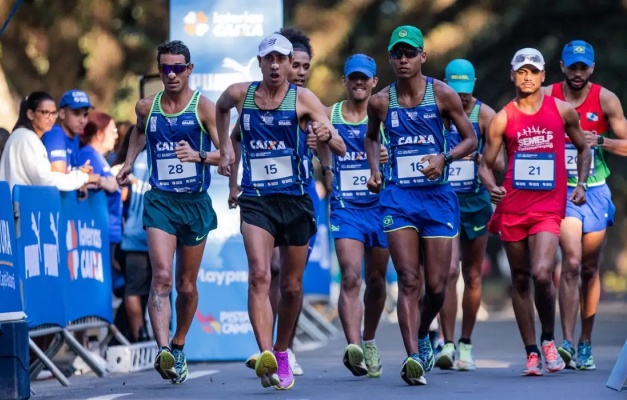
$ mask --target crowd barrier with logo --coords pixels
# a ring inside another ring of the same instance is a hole
[[[128,343],[112,326],[112,298],[108,220],[108,210],[106,196],[102,191],[90,191],[85,199],[78,199],[78,192],[59,192],[55,187],[22,186],[17,185],[13,188],[12,203],[6,182],[0,182],[0,256],[0,282],[7,283],[0,286],[0,312],[13,312],[21,306],[22,298],[14,288],[23,287],[23,308],[32,338],[55,333],[55,340],[44,353],[31,338],[30,346],[39,358],[64,385],[69,385],[68,381],[50,360],[64,340],[99,376],[106,375],[106,371],[74,337],[70,332],[93,328],[108,327],[120,341]],[[15,217],[14,236],[7,221]],[[9,265],[8,253],[12,253],[15,261],[13,266]],[[35,374],[38,369],[32,366],[31,373]]]

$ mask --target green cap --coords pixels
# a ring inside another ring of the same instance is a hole
[[[400,26],[395,29],[390,38],[389,46],[388,47],[388,51],[391,51],[394,46],[399,43],[405,43],[413,47],[420,48],[422,49],[424,46],[424,41],[422,33],[419,29],[413,26],[407,25],[403,25],[405,26]]]

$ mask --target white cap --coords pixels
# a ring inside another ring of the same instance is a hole
[[[263,57],[272,52],[277,52],[284,55],[289,55],[293,53],[293,47],[291,42],[287,38],[277,33],[275,33],[263,39],[258,48],[258,56]]]
[[[516,71],[525,65],[529,65],[533,66],[542,72],[545,68],[545,63],[544,59],[542,55],[537,49],[529,48],[525,48],[517,51],[512,59],[511,63],[513,71]]]

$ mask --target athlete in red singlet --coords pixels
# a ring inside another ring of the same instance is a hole
[[[577,185],[569,200],[578,205],[585,204],[585,185],[591,160],[590,150],[579,124],[574,108],[567,103],[542,94],[541,85],[545,78],[544,59],[538,50],[526,48],[518,51],[512,60],[511,76],[516,88],[516,97],[493,118],[489,126],[486,145],[479,174],[497,207],[488,227],[490,232],[499,234],[504,244],[510,266],[513,286],[512,299],[515,315],[527,354],[527,363],[522,375],[542,375],[540,354],[535,337],[534,315],[530,277],[533,282],[535,295],[535,304],[542,327],[541,345],[547,371],[556,372],[564,368],[564,362],[558,354],[554,340],[555,306],[555,289],[552,279],[552,273],[559,240],[560,224],[565,213],[566,199],[565,135],[568,135],[578,152],[578,171],[582,183]],[[492,172],[500,149],[504,141],[508,156],[508,166],[503,186],[497,186]]]
[[[614,223],[615,208],[606,179],[610,173],[606,160],[606,151],[621,156],[627,156],[627,124],[620,101],[615,94],[599,85],[589,82],[595,66],[594,48],[589,44],[579,39],[564,45],[561,67],[565,80],[544,88],[544,93],[568,102],[577,110],[580,123],[593,154],[590,174],[587,181],[589,189],[586,195],[587,203],[580,208],[568,203],[566,209],[566,216],[561,225],[560,245],[563,253],[562,271],[559,281],[559,303],[564,341],[558,349],[568,368],[576,368],[582,370],[592,370],[596,368],[592,354],[591,337],[594,320],[600,297],[599,263],[607,228]],[[569,193],[578,182],[575,166],[575,151],[572,145],[567,144],[566,153]],[[575,325],[580,304],[579,281],[581,277],[581,333],[578,340],[576,354],[574,346]],[[610,129],[614,137],[609,137]]]

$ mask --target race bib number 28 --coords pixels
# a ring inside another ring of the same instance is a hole
[[[160,159],[156,160],[158,177],[159,181],[177,180],[190,178],[197,176],[196,163],[183,163],[177,158],[167,158],[165,159]]]

